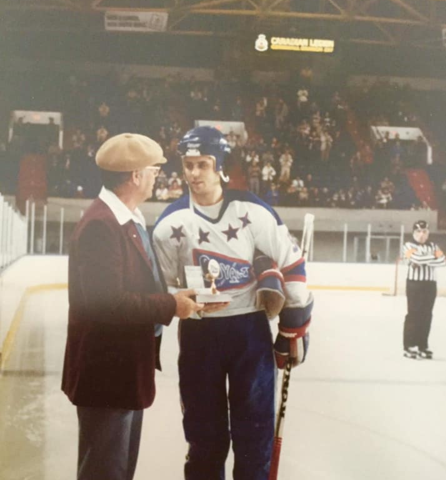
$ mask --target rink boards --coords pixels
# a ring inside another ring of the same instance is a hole
[[[19,324],[24,304],[29,295],[41,290],[67,289],[68,272],[68,256],[33,256],[29,255],[18,260],[6,270],[0,278],[0,350],[2,357],[1,363],[3,364],[12,346],[14,336]],[[391,264],[380,264],[326,263],[312,262],[307,265],[307,276],[310,289],[315,290],[330,290],[337,291],[393,293],[395,284],[396,266]],[[446,295],[446,269],[441,267],[438,271],[438,289],[440,295]],[[403,292],[406,274],[406,266],[400,265],[397,276],[398,292]]]
[[[446,324],[442,321],[446,314],[446,298],[439,298],[435,307],[431,346],[435,353],[434,361],[413,361],[402,357],[402,327],[406,306],[404,297],[385,297],[381,292],[391,280],[392,267],[376,265],[314,264],[308,265],[308,274],[316,299],[311,331],[310,351],[307,361],[292,373],[279,476],[279,480],[359,480],[374,480],[384,478],[395,480],[441,480],[446,477],[446,445],[444,427],[446,420],[444,365],[446,361]],[[77,421],[75,409],[60,390],[61,374],[66,333],[68,301],[66,287],[67,259],[59,257],[23,258],[6,273],[2,289],[2,314],[6,313],[5,303],[16,302],[9,310],[16,332],[9,359],[0,381],[0,478],[11,480],[70,480],[76,476]],[[177,480],[181,477],[187,447],[182,430],[177,368],[178,348],[176,321],[164,331],[162,352],[163,372],[157,374],[157,397],[153,406],[146,411],[140,455],[135,480],[150,478]],[[226,478],[230,479],[233,459],[230,455]],[[277,330],[277,322],[272,322],[273,335]]]

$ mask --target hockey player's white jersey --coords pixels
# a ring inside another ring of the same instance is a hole
[[[153,233],[154,246],[168,286],[178,286],[177,279],[180,279],[182,288],[186,287],[184,280],[184,265],[204,265],[211,259],[217,260],[220,266],[220,275],[216,282],[217,290],[232,295],[232,300],[228,308],[207,316],[229,316],[256,311],[256,296],[257,280],[252,267],[256,248],[274,261],[283,276],[286,299],[284,307],[305,307],[310,299],[306,286],[305,263],[299,247],[293,240],[287,228],[273,209],[257,197],[249,192],[233,190],[226,190],[224,194],[224,198],[218,217],[212,220],[196,208],[191,209],[189,196],[185,196],[168,206],[156,224]]]

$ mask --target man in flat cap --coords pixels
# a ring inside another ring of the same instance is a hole
[[[79,424],[78,480],[133,480],[138,456],[143,410],[152,404],[155,394],[154,372],[159,365],[158,352],[162,325],[169,325],[175,315],[183,320],[204,307],[189,298],[196,292],[188,290],[173,295],[166,293],[166,287],[146,229],[145,220],[137,206],[152,196],[153,186],[161,164],[166,162],[161,147],[148,137],[135,134],[121,134],[107,140],[97,152],[96,162],[102,172],[103,188],[76,227],[71,242],[69,260],[69,323],[62,383],[62,389],[77,408]]]

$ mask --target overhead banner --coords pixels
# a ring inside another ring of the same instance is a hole
[[[400,140],[410,140],[415,141],[420,135],[426,143],[428,143],[421,129],[417,127],[409,127],[387,126],[383,126],[375,125],[371,127],[371,131],[375,139],[384,139],[388,135],[390,139],[395,139],[397,135]]]
[[[62,126],[63,122],[62,119],[62,115],[60,112],[40,111],[30,111],[14,110],[11,114],[11,120],[16,123],[20,118],[23,123],[36,124],[48,124],[52,122],[57,125]]]
[[[216,128],[221,131],[225,136],[232,132],[236,135],[238,135],[244,144],[248,138],[244,122],[233,121],[229,121],[207,120],[200,119],[195,121],[195,127],[204,126],[210,126]]]
[[[307,38],[301,37],[287,37],[259,34],[255,41],[255,50],[259,52],[266,52],[270,50],[291,51],[305,52],[322,53],[334,53],[335,41],[328,39]]]
[[[15,110],[11,112],[8,137],[10,143],[15,133],[18,129],[23,128],[30,130],[34,126],[47,126],[49,131],[54,133],[55,137],[57,134],[57,142],[60,148],[63,149],[63,116],[61,112],[41,111],[29,111]]]
[[[383,140],[387,135],[391,140],[395,140],[397,137],[401,141],[416,141],[420,136],[427,146],[427,164],[433,164],[432,150],[432,146],[424,135],[421,129],[417,127],[405,127],[385,126],[381,126],[375,125],[371,127],[372,138],[375,140]]]
[[[130,11],[126,12],[118,11],[110,11],[105,13],[104,20],[105,24],[105,28],[107,31],[146,32],[163,32],[167,29],[168,13],[164,12],[134,12]]]

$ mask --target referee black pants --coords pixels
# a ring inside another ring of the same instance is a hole
[[[420,281],[406,280],[406,292],[408,308],[408,312],[405,318],[403,339],[404,349],[411,347],[417,347],[421,350],[428,349],[428,339],[430,331],[432,319],[432,313],[437,293],[437,286],[435,281]]]

